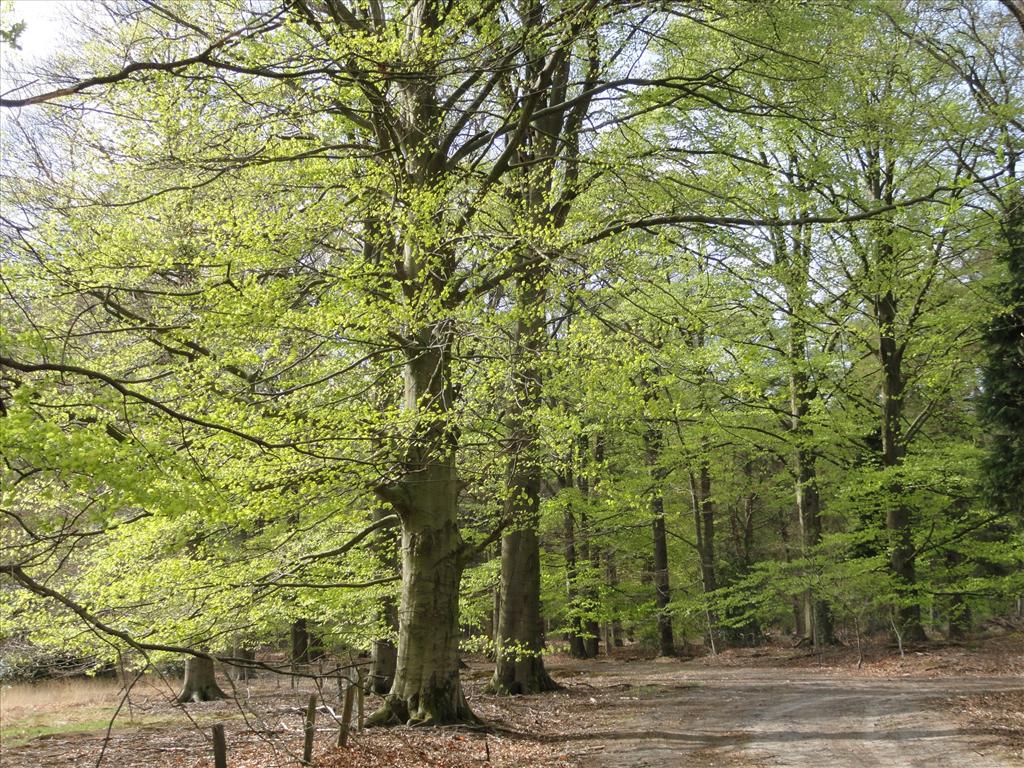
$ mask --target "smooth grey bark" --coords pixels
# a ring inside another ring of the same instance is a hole
[[[422,327],[415,335],[417,345],[404,347],[405,361],[403,372],[406,411],[417,413],[428,406],[433,412],[424,413],[419,435],[415,436],[406,458],[404,476],[394,484],[377,489],[379,494],[393,506],[401,521],[402,588],[399,609],[399,638],[394,682],[382,708],[370,718],[370,724],[439,724],[476,721],[463,694],[459,673],[458,589],[463,566],[463,545],[457,522],[459,484],[455,466],[455,438],[447,424],[447,404],[451,403],[451,326],[441,323]],[[417,268],[414,250],[408,248],[406,269],[409,273]]]
[[[400,519],[402,583],[399,611],[399,633],[395,677],[382,707],[368,720],[369,724],[438,724],[477,722],[465,698],[461,685],[458,654],[459,624],[458,588],[463,567],[463,545],[458,526],[457,430],[452,423],[455,398],[452,375],[454,324],[446,305],[436,299],[449,293],[457,261],[447,247],[424,241],[422,232],[435,232],[442,225],[443,209],[436,206],[413,212],[396,239],[395,265],[403,297],[411,312],[406,327],[396,335],[402,356],[403,408],[413,424],[395,474],[397,478],[376,488],[378,495],[392,506]],[[404,165],[401,182],[413,200],[445,179],[439,74],[429,69],[420,77],[393,79],[394,101],[387,118],[374,113],[385,143],[397,142]],[[408,63],[421,61],[424,45],[432,45],[432,34],[442,26],[442,5],[434,0],[418,0],[407,9],[401,58]]]
[[[389,692],[393,683],[397,665],[397,645],[388,637],[374,639],[371,650],[370,685],[374,692],[382,695]],[[375,555],[383,568],[388,572],[397,573],[399,569],[397,551],[398,547],[396,531],[392,526],[377,532],[373,546]],[[398,607],[393,597],[389,596],[383,599],[379,609],[378,618],[383,626],[396,634],[399,628],[398,615]],[[374,512],[374,520],[380,520],[391,511],[380,505]]]
[[[558,687],[545,670],[542,654],[542,625],[539,600],[540,580],[539,544],[535,527],[530,526],[506,535],[502,541],[502,554],[501,609],[499,614],[495,672],[490,685],[491,691],[509,694],[523,694],[554,690]]]
[[[546,291],[544,284],[547,268],[543,263],[526,270],[517,283],[519,314],[513,334],[512,374],[514,395],[507,416],[510,434],[506,497],[503,517],[510,529],[501,539],[501,572],[495,652],[495,671],[489,687],[495,692],[511,694],[533,693],[554,690],[558,687],[546,671],[542,657],[543,643],[540,596],[540,547],[538,534],[541,480],[538,431],[535,418],[541,401],[541,373],[537,365],[546,346],[545,307]]]
[[[178,703],[194,702],[199,703],[228,698],[216,681],[213,658],[209,657],[191,657],[186,660],[183,687],[176,699]]]
[[[370,678],[372,690],[376,693],[384,695],[389,692],[393,683],[397,667],[398,652],[395,643],[388,639],[378,639],[373,642],[371,653],[371,661]],[[398,620],[397,607],[393,600],[387,599],[382,606],[383,621],[394,629],[398,629]]]

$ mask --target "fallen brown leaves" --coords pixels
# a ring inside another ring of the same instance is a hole
[[[856,651],[846,647],[819,654],[789,647],[737,649],[685,663],[680,660],[645,660],[639,652],[582,662],[556,656],[548,659],[562,690],[537,696],[497,697],[483,692],[492,669],[485,659],[471,660],[462,677],[472,708],[490,728],[487,732],[464,728],[395,728],[353,733],[347,750],[336,748],[338,699],[330,685],[323,688],[323,706],[318,713],[314,766],[327,768],[577,768],[581,762],[608,761],[626,749],[639,749],[648,733],[667,733],[699,764],[731,765],[737,744],[743,744],[748,722],[732,712],[761,685],[776,690],[792,673],[798,677],[977,677],[997,672],[1005,675],[1024,671],[1024,643],[1019,634],[982,641],[977,647],[934,645],[909,650],[903,658],[883,643],[865,649],[865,665],[858,671]],[[230,768],[297,768],[301,754],[303,709],[310,691],[278,679],[260,677],[250,687],[238,687],[236,700],[178,707],[170,703],[175,685],[139,687],[130,712],[123,711],[104,750],[104,732],[54,734],[3,750],[2,768],[50,768],[95,765],[103,748],[103,765],[118,768],[211,768],[210,726],[217,721],[226,724]],[[1024,757],[1024,690],[954,697],[942,708],[967,732],[994,735],[1017,756]],[[64,716],[71,707],[55,701],[32,708],[35,715]],[[734,682],[760,666],[763,682],[737,690]],[[378,702],[373,698],[366,703],[369,713]]]
[[[1024,759],[1024,689],[1019,691],[997,692],[958,697],[951,702],[958,713],[963,726],[977,732],[995,735],[1003,745],[1009,748],[1014,757]]]
[[[316,764],[318,768],[464,768],[483,766],[498,768],[517,768],[521,766],[534,766],[548,768],[574,768],[578,763],[568,755],[560,754],[551,745],[487,734],[455,734],[419,729],[394,729],[384,732],[368,732],[350,749],[333,749],[318,758]]]
[[[845,645],[814,650],[782,645],[727,649],[715,655],[704,656],[691,662],[697,666],[720,668],[753,667],[776,667],[811,668],[821,671],[881,678],[904,677],[955,677],[1003,674],[1024,674],[1024,632],[1012,631],[1004,634],[967,644],[937,642],[907,647],[901,657],[897,648],[885,640],[865,643],[859,653],[855,646]]]

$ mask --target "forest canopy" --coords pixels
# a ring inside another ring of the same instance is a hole
[[[377,723],[474,721],[459,682],[459,652],[486,651],[494,660],[493,690],[510,694],[552,689],[542,654],[560,647],[581,658],[630,642],[673,656],[687,643],[719,648],[790,633],[815,647],[889,631],[902,643],[963,633],[1016,607],[1024,592],[1024,14],[1019,0],[740,2],[218,0],[112,0],[77,9],[79,44],[5,76],[2,159],[0,405],[3,498],[0,528],[0,675],[18,675],[47,654],[105,664],[127,653],[142,667],[188,656],[258,664],[253,652],[281,648],[297,664],[326,652],[373,653],[373,686],[388,694]],[[16,45],[26,20],[5,11],[0,45]]]

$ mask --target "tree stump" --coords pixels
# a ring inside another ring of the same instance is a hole
[[[190,657],[185,664],[185,675],[183,689],[176,699],[177,703],[198,702],[204,702],[228,698],[226,694],[220,689],[216,681],[214,669],[213,659],[209,657]]]

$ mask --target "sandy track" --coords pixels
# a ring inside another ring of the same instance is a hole
[[[970,693],[1024,689],[1024,680],[1016,676],[922,678],[918,677],[870,678],[782,668],[735,669],[700,669],[684,665],[634,664],[632,670],[610,669],[594,690],[603,703],[610,691],[621,691],[622,706],[598,706],[592,728],[564,736],[570,749],[580,755],[585,768],[672,768],[676,766],[805,766],[817,768],[1005,768],[1024,765],[999,746],[991,735],[959,726],[948,702],[951,697]]]

